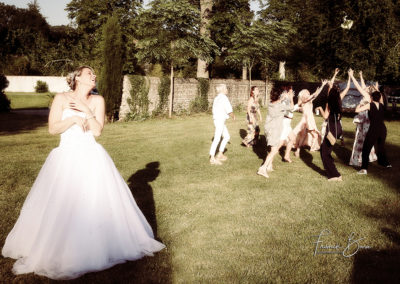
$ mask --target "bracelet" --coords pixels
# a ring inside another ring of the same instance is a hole
[[[90,116],[85,119],[88,120],[93,118],[95,118],[95,116],[93,115]]]

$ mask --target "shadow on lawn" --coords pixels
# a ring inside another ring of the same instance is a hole
[[[360,251],[354,256],[354,262],[352,274],[352,283],[400,283],[400,234],[399,230],[400,226],[400,203],[399,198],[393,200],[388,198],[383,198],[370,204],[360,204],[358,210],[365,216],[374,220],[378,225],[383,236],[387,239],[391,246],[387,248],[377,249],[372,248]],[[368,173],[368,177],[379,179],[389,188],[400,195],[400,177],[398,173],[400,155],[400,147],[386,142],[386,152],[390,163],[392,164],[393,168],[387,169],[380,166],[375,162],[369,164]],[[365,188],[365,190],[373,190],[373,188]],[[359,178],[366,178],[364,175]]]
[[[150,183],[156,179],[160,173],[160,168],[159,170],[160,162],[156,161],[147,164],[145,168],[139,170],[131,176],[128,180],[128,185],[131,190],[133,196],[138,206],[143,213],[153,230],[155,238],[157,236],[157,221],[155,211],[155,204],[153,195],[153,191]]]
[[[155,253],[153,257],[145,257],[141,259],[116,265],[106,270],[86,274],[76,279],[68,281],[70,283],[146,283],[172,283],[171,255],[167,248],[159,252]],[[150,182],[154,181],[160,173],[159,166],[160,162],[152,162],[147,164],[145,168],[137,171],[128,179],[128,184],[139,207],[152,227],[155,236],[157,236],[157,224],[155,212],[155,205],[153,195],[153,191]],[[16,283],[55,283],[57,282],[44,277],[32,274],[12,275],[11,271],[14,261],[7,260],[6,263],[7,274],[10,280]]]
[[[359,251],[354,257],[352,276],[352,283],[400,283],[400,234],[390,227],[399,228],[400,222],[400,204],[388,201],[383,201],[377,206],[366,208],[363,212],[369,217],[375,219],[381,219],[385,224],[380,229],[384,236],[393,244],[390,248],[377,250],[372,248]]]
[[[171,275],[172,275],[170,264],[170,255],[168,250],[164,249],[153,256],[155,257],[145,257],[136,261],[131,261],[123,264],[117,265],[107,270],[86,275],[76,280],[76,283],[172,283]],[[153,230],[155,238],[157,239],[157,221],[155,211],[155,205],[152,188],[150,182],[154,181],[159,175],[161,171],[159,170],[160,163],[157,161],[146,164],[146,167],[135,172],[128,180],[128,185],[138,206],[143,213]]]
[[[10,113],[0,113],[0,134],[17,134],[23,132],[30,131],[35,129],[46,125],[48,121],[48,116],[46,115],[27,114],[23,113],[12,112]]]

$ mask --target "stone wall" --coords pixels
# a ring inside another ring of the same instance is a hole
[[[7,92],[35,92],[35,87],[38,80],[43,81],[47,83],[49,88],[49,92],[54,92],[56,93],[69,91],[70,89],[66,81],[66,77],[48,76],[5,76],[9,82],[9,86],[4,90]]]
[[[210,105],[212,104],[213,100],[216,96],[216,86],[221,83],[226,83],[228,90],[228,97],[230,100],[233,107],[240,106],[245,107],[250,94],[249,81],[230,79],[210,79],[210,86],[208,94],[208,100]],[[174,85],[173,111],[178,112],[189,109],[191,102],[195,99],[198,94],[198,83],[196,79],[174,78]],[[149,98],[150,102],[149,109],[150,114],[157,106],[159,101],[158,90],[160,82],[160,78],[156,77],[147,77],[149,85]],[[127,76],[125,76],[123,89],[122,100],[120,111],[120,119],[123,119],[130,112],[127,100],[130,96],[131,85]],[[252,82],[252,86],[257,86],[260,91],[260,97],[262,100],[262,104],[265,104],[266,92],[269,93],[273,83],[269,83],[266,90],[265,81],[256,80]]]

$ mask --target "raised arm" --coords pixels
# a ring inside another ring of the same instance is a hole
[[[348,73],[350,77],[357,89],[364,97],[364,99],[369,100],[369,93],[361,87],[355,78],[354,79],[353,70],[351,69],[349,69],[349,73]]]
[[[340,94],[340,97],[342,101],[345,95],[346,95],[350,88],[350,76],[348,76],[347,86],[346,87]]]
[[[363,75],[362,71],[359,71],[359,75],[361,83],[361,87],[364,89],[366,89],[366,85],[364,81],[363,77],[362,73]]]
[[[340,70],[338,69],[340,68],[335,68],[334,74],[330,81],[329,80],[329,84],[331,87],[334,83],[336,77]]]
[[[315,100],[321,92],[324,87],[328,82],[329,81],[325,79],[325,80],[322,81],[322,85],[318,88],[317,89],[311,96],[307,101],[307,102]]]
[[[322,118],[323,116],[324,120],[328,119],[330,111],[329,112],[329,107],[327,103],[325,109],[325,110],[320,106],[316,108],[320,111]]]

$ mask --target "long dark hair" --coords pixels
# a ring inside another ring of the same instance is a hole
[[[371,97],[373,101],[378,102],[379,102],[381,97],[382,97],[381,93],[378,91],[374,91],[373,93],[372,91]]]
[[[274,87],[273,88],[271,91],[270,97],[270,101],[273,102],[277,101],[280,97],[281,91],[280,93],[280,88]]]
[[[328,94],[327,102],[329,107],[330,112],[336,114],[341,114],[342,112],[342,103],[340,95],[340,91],[338,87],[337,86],[333,86],[330,90]]]
[[[252,86],[254,87],[251,87],[250,97],[253,97],[254,99],[254,89],[258,87],[256,86]]]

